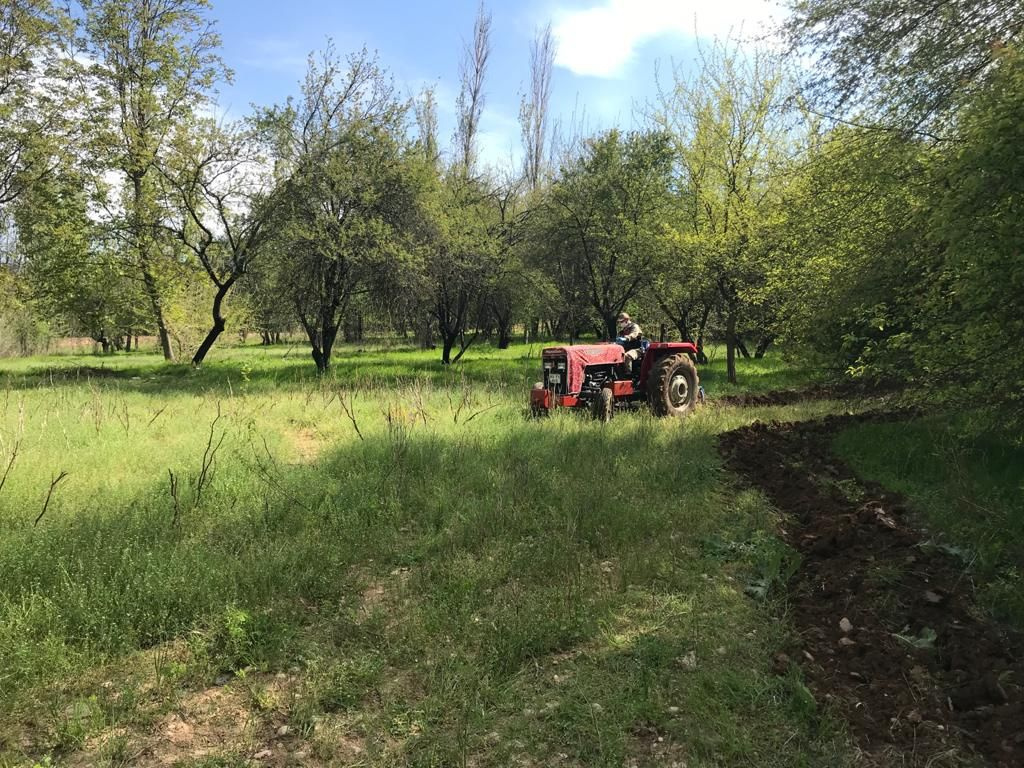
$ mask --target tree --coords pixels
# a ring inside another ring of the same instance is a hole
[[[674,250],[689,254],[689,263],[702,265],[700,270],[717,293],[717,305],[725,320],[728,381],[736,382],[735,356],[739,341],[738,330],[747,292],[762,286],[767,259],[774,248],[785,168],[793,132],[785,106],[788,95],[781,60],[764,52],[741,54],[720,44],[705,57],[698,75],[689,80],[677,70],[672,88],[661,95],[661,105],[654,115],[655,123],[672,136],[677,174],[678,231]],[[662,303],[666,308],[676,300],[664,293]]]
[[[782,301],[779,328],[788,339],[818,352],[827,363],[858,376],[910,380],[914,377],[912,346],[924,276],[934,270],[935,249],[926,247],[918,214],[928,188],[926,150],[919,142],[896,133],[840,126],[813,139],[786,189],[786,240],[769,277]]]
[[[1024,53],[1017,47],[1001,51],[984,89],[979,90],[958,116],[958,143],[947,151],[932,154],[934,182],[926,187],[928,206],[921,206],[925,250],[941,252],[941,261],[922,276],[920,336],[913,350],[925,382],[959,407],[968,398],[975,404],[997,408],[1003,426],[1018,429],[1024,421],[1024,322],[1020,309],[1020,297],[1024,284],[1024,157],[1020,151],[1024,135]]]
[[[56,167],[56,136],[66,129],[65,118],[72,105],[60,78],[66,79],[68,73],[58,54],[58,38],[71,25],[68,16],[53,7],[51,0],[0,0],[0,216],[35,180],[45,176]]]
[[[983,87],[988,73],[996,63],[1000,49],[1019,42],[1024,31],[1024,5],[1017,0],[931,0],[927,2],[892,2],[888,0],[789,0],[790,15],[783,29],[792,46],[811,52],[818,61],[807,71],[815,73],[811,83],[821,100],[836,109],[869,109],[871,119],[881,118],[905,128],[928,126],[952,113]]]
[[[390,269],[403,253],[408,222],[418,215],[423,162],[407,145],[406,133],[409,105],[399,100],[389,79],[365,50],[342,62],[330,47],[319,59],[311,57],[299,103],[268,111],[262,121],[276,127],[280,171],[286,178],[280,237],[282,293],[290,299],[311,344],[313,358],[320,373],[327,371],[340,324],[354,297],[369,290],[372,277]]]
[[[609,337],[616,336],[616,316],[651,280],[651,270],[666,234],[665,223],[670,213],[669,187],[672,159],[670,137],[660,131],[623,135],[614,129],[586,142],[582,153],[562,168],[559,180],[553,185],[540,211],[536,211],[534,243],[539,247],[540,263],[560,289],[567,307],[576,307],[583,298],[599,319],[602,331]]]
[[[477,149],[477,138],[485,101],[484,86],[486,72],[491,50],[490,37],[491,17],[481,2],[476,16],[471,44],[465,48],[460,64],[460,81],[461,85],[457,103],[458,122],[456,136],[459,152],[459,159],[464,173],[471,174],[475,166]]]
[[[211,328],[192,356],[192,365],[198,367],[226,326],[223,310],[224,302],[236,282],[244,276],[271,236],[270,223],[282,201],[282,195],[261,153],[254,133],[239,126],[222,127],[210,120],[179,125],[173,149],[163,171],[163,181],[170,195],[169,208],[180,213],[177,221],[169,220],[168,227],[195,257],[214,289]]]
[[[529,190],[536,190],[542,178],[549,133],[548,114],[551,91],[551,84],[556,48],[550,23],[544,29],[538,32],[531,45],[530,56],[530,92],[521,101],[519,114],[524,151],[524,174]]]
[[[35,302],[49,319],[65,318],[72,329],[93,338],[106,353],[112,350],[121,336],[130,333],[134,318],[134,291],[130,281],[123,276],[120,261],[112,243],[104,240],[100,229],[89,217],[86,187],[81,176],[71,169],[59,168],[34,182],[19,198],[15,205],[15,218],[18,235],[18,248],[25,265],[25,274]]]
[[[207,102],[214,83],[228,75],[217,54],[220,40],[207,16],[208,0],[82,0],[86,55],[93,63],[89,71],[97,96],[90,119],[99,127],[92,148],[102,171],[116,170],[121,177],[120,202],[110,204],[114,229],[132,252],[145,289],[166,360],[174,359],[165,317],[166,282],[175,273],[166,262],[156,232],[162,216],[158,203],[158,167],[174,126],[189,122],[193,114]]]

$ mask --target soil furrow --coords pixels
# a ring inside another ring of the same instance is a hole
[[[786,517],[780,535],[801,554],[801,565],[789,584],[788,611],[798,639],[779,665],[799,664],[816,700],[846,718],[868,764],[924,766],[960,765],[976,756],[999,768],[1024,765],[1024,638],[989,621],[974,604],[969,566],[929,539],[912,518],[903,499],[876,485],[862,483],[831,453],[831,438],[842,428],[864,420],[901,418],[897,415],[865,414],[798,423],[757,423],[722,435],[719,445],[727,467],[763,491]]]

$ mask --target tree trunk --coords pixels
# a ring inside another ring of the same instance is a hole
[[[451,362],[451,352],[455,344],[456,336],[445,334],[442,330],[442,365],[449,365]]]
[[[225,318],[221,315],[222,304],[236,279],[232,278],[224,282],[217,290],[212,307],[212,327],[195,353],[192,359],[192,366],[198,368],[204,360],[206,355],[216,340],[225,328]]]
[[[705,365],[709,362],[704,349],[704,343],[705,331],[711,310],[710,302],[704,307],[698,327],[698,331],[696,343],[697,351],[697,360],[698,364]]]
[[[604,326],[604,330],[607,334],[606,338],[610,340],[617,338],[617,329],[616,314],[611,314],[603,313]]]
[[[727,345],[727,381],[733,384],[737,384],[736,365],[736,349],[737,343],[735,310],[729,307],[727,315],[726,341]]]
[[[768,348],[773,343],[773,337],[769,334],[765,334],[759,340],[754,353],[754,358],[759,360],[763,358]]]
[[[744,359],[750,359],[750,354],[745,345],[741,337],[737,336],[736,341],[736,347]]]
[[[511,345],[512,323],[508,320],[503,320],[499,318],[498,323],[498,349],[506,349]]]

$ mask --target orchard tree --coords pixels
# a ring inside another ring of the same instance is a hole
[[[1020,297],[1024,282],[1024,156],[1021,151],[1024,134],[1024,52],[1015,47],[1000,54],[984,90],[979,91],[958,117],[958,143],[947,151],[934,153],[934,182],[927,187],[928,206],[922,208],[926,250],[941,249],[941,262],[922,276],[920,340],[913,350],[929,385],[943,385],[953,404],[961,403],[968,392],[975,403],[996,407],[1005,426],[1018,430],[1024,422],[1024,319],[1020,311]]]
[[[279,275],[283,295],[288,297],[311,344],[313,358],[320,373],[327,371],[338,331],[353,298],[370,290],[372,276],[393,268],[405,253],[408,222],[417,216],[424,163],[410,148],[406,135],[409,105],[398,98],[389,78],[365,50],[342,61],[330,46],[320,58],[311,57],[299,101],[268,111],[261,120],[276,131],[280,172],[287,179],[282,190]]]
[[[664,132],[622,133],[614,129],[587,141],[580,156],[570,159],[545,198],[541,209],[534,214],[534,241],[541,266],[560,289],[567,307],[577,307],[582,299],[600,320],[602,331],[609,337],[616,336],[616,316],[650,283],[653,268],[667,233],[666,223],[671,211],[669,189],[672,161],[670,136]]]
[[[70,329],[87,335],[96,341],[106,353],[119,346],[121,337],[130,335],[138,320],[139,297],[136,283],[123,273],[123,264],[116,250],[116,242],[104,238],[103,231],[89,216],[86,190],[88,186],[74,169],[58,167],[28,187],[14,204],[14,216],[18,234],[18,247],[34,302],[48,319],[64,319]]]
[[[9,207],[34,181],[52,172],[61,161],[57,148],[65,143],[68,119],[74,103],[66,86],[70,73],[69,64],[60,57],[59,40],[72,26],[68,16],[54,7],[50,0],[0,0],[0,217],[9,211]]]
[[[90,119],[98,128],[91,147],[100,173],[115,170],[119,176],[119,199],[109,203],[113,227],[132,254],[147,295],[165,359],[174,358],[163,305],[176,271],[156,233],[163,216],[159,203],[159,166],[175,127],[190,122],[196,111],[209,102],[211,90],[227,73],[217,53],[221,41],[208,17],[208,0],[81,0],[84,30],[84,54],[92,63],[88,70],[97,96]]]
[[[271,237],[271,223],[282,202],[283,195],[260,148],[257,135],[239,125],[222,126],[211,120],[183,123],[178,130],[162,174],[168,210],[178,214],[176,219],[169,217],[165,225],[195,257],[214,290],[211,312],[212,325],[193,355],[192,366],[200,366],[212,346],[225,329],[224,303],[236,282],[246,274]]]
[[[677,233],[674,248],[717,295],[717,307],[725,321],[728,381],[736,382],[735,355],[740,342],[738,331],[750,291],[763,287],[768,260],[775,251],[782,197],[794,129],[787,110],[788,84],[780,59],[764,52],[738,53],[719,43],[704,57],[700,71],[690,79],[677,70],[672,87],[662,93],[654,123],[672,137],[675,171]],[[678,296],[662,293],[663,307],[678,303]]]

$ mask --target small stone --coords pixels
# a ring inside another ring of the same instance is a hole
[[[256,753],[253,757],[258,760],[262,759],[266,759],[272,757],[274,753],[269,749],[265,749]]]
[[[670,706],[667,711],[671,714],[678,714],[680,710],[680,708],[676,706]]]
[[[277,729],[276,733],[278,737],[283,737],[288,735],[290,731],[290,727],[287,725],[282,725]]]
[[[844,617],[839,621],[839,627],[843,633],[848,634],[853,631],[853,626],[851,621],[848,618]]]
[[[697,658],[696,651],[692,650],[679,659],[680,666],[689,671],[694,671],[697,667]]]
[[[939,604],[943,602],[945,598],[940,594],[930,590],[929,590],[924,593],[924,598],[926,602],[933,604]]]
[[[294,757],[299,760],[303,760],[308,757],[309,753],[303,750],[304,751],[299,751],[294,754]]]
[[[923,719],[920,713],[916,710],[913,710],[907,714],[907,720],[911,723],[916,725],[921,723]]]
[[[839,645],[846,647],[850,647],[856,645],[855,641],[847,637],[843,637],[839,639]]]
[[[603,712],[603,708],[601,704],[599,703],[592,703],[591,708],[595,713],[599,713]]]
[[[806,650],[804,650],[803,653],[804,658],[808,661],[813,663],[815,661],[815,657],[809,652]]]
[[[727,649],[723,646],[716,649],[716,653],[721,656],[723,656],[727,653]]]
[[[280,672],[276,673],[275,678],[279,680],[283,680],[287,679],[287,675],[283,672]]]
[[[214,685],[219,686],[223,686],[230,682],[232,676],[227,674],[221,674],[216,677],[214,681]]]
[[[657,740],[658,743],[662,743],[664,741],[664,737],[658,735]]]

